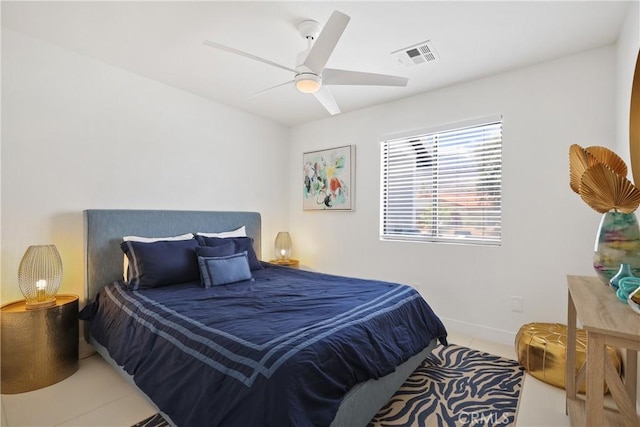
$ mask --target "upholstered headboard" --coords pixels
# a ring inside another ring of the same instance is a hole
[[[200,232],[219,232],[232,230],[245,225],[247,236],[254,238],[254,248],[259,259],[261,256],[261,215],[255,212],[148,210],[84,210],[84,231],[86,278],[86,302],[93,301],[98,293],[105,285],[121,279],[123,275],[123,253],[120,247],[123,236],[132,235],[151,237],[161,237]]]

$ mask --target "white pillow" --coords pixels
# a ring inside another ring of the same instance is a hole
[[[194,235],[191,233],[187,233],[182,235],[177,236],[165,237],[152,237],[130,236],[124,236],[122,241],[132,241],[149,243],[153,242],[162,241],[172,241],[189,240],[194,238]]]
[[[163,237],[154,237],[128,236],[122,237],[123,241],[131,241],[149,243],[160,241],[174,241],[189,240],[194,238],[194,235],[191,233],[187,233],[182,235],[177,236]],[[128,280],[128,267],[129,263],[126,254],[123,257],[123,278],[126,283]]]
[[[206,237],[228,238],[229,237],[246,237],[246,227],[242,226],[235,230],[224,232],[211,233],[201,232],[197,232],[196,235]]]

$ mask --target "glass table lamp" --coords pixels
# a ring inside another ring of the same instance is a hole
[[[34,309],[52,306],[56,304],[56,295],[61,284],[63,269],[61,258],[55,245],[36,245],[28,247],[20,263],[18,273],[18,283],[21,291],[26,301],[26,309]]]
[[[275,256],[278,261],[285,261],[289,260],[291,253],[292,246],[292,242],[290,236],[288,232],[278,232],[275,242]]]

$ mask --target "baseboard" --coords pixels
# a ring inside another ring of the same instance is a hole
[[[503,344],[508,345],[514,345],[516,333],[486,326],[443,317],[440,317],[448,330],[462,334],[474,338],[478,338]]]

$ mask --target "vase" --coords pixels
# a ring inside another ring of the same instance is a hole
[[[640,277],[640,230],[635,213],[607,212],[602,217],[596,238],[594,251],[593,264],[596,274],[608,286],[611,278],[618,272],[621,264],[629,264],[632,274]]]
[[[621,264],[617,273],[609,280],[609,284],[615,289],[619,289],[619,281],[623,278],[630,277],[634,277],[634,275],[629,264],[625,263]]]

